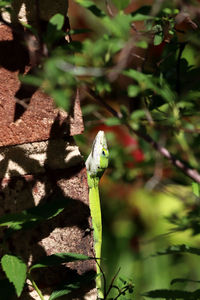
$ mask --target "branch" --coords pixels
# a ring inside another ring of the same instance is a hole
[[[106,7],[109,15],[110,17],[114,17],[114,15],[110,6],[108,2],[108,0],[105,0]]]
[[[189,165],[188,166],[187,162],[182,161],[172,154],[164,147],[162,146],[151,138],[148,134],[144,133],[139,130],[136,130],[131,127],[129,123],[123,124],[128,128],[130,132],[136,135],[140,138],[141,138],[149,144],[157,151],[163,156],[169,160],[175,167],[182,171],[185,175],[189,177],[193,180],[198,183],[200,183],[200,173]],[[113,116],[119,118],[117,119],[122,120],[122,115],[120,114],[107,103],[102,99],[98,97],[96,97],[96,94],[92,91],[90,89],[90,93],[88,93],[89,97],[95,100],[105,107]]]

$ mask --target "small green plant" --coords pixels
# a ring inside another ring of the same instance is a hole
[[[23,290],[26,280],[29,279],[31,283],[33,288],[35,289],[39,296],[41,300],[44,300],[44,297],[41,292],[36,283],[32,278],[31,271],[40,268],[44,268],[59,265],[65,263],[76,261],[87,260],[92,258],[84,255],[73,253],[57,253],[52,255],[43,258],[35,264],[28,268],[21,258],[13,255],[9,254],[4,255],[1,260],[1,264],[2,268],[6,275],[7,279],[2,279],[1,283],[9,286],[9,300],[15,295],[20,296]],[[76,282],[68,284],[63,285],[60,289],[53,291],[49,299],[50,300],[56,299],[61,296],[69,294],[74,290],[80,288],[82,284],[84,284],[95,278],[94,273],[93,276],[83,276],[79,278]],[[2,297],[8,297],[7,290],[1,289],[1,293]]]

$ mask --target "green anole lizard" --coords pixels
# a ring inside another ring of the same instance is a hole
[[[99,194],[99,183],[100,179],[108,165],[108,160],[109,154],[106,140],[105,135],[103,131],[99,131],[95,138],[92,146],[92,150],[86,161],[87,175],[88,179],[89,193],[90,211],[91,211],[92,222],[94,233],[94,240],[95,258],[100,259],[101,257],[102,233],[102,229],[101,210]],[[101,275],[101,271],[99,267],[100,261],[98,259],[97,269],[97,273],[96,284],[98,291],[99,298],[102,296]]]

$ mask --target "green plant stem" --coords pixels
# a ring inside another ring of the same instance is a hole
[[[29,273],[28,273],[27,277],[31,282],[33,287],[39,296],[41,300],[45,300],[40,290],[33,279],[32,278],[31,274]]]
[[[124,295],[124,292],[125,294],[128,289],[128,287],[123,287],[125,288],[121,291],[119,293],[113,300],[117,300],[121,295]]]
[[[117,272],[112,279],[112,280],[109,287],[107,292],[106,293],[105,295],[104,293],[104,300],[107,299],[108,296],[110,292],[113,287],[113,284],[120,271],[120,267]]]

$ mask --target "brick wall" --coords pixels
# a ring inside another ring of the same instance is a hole
[[[42,222],[33,229],[29,230],[18,231],[7,240],[8,246],[8,251],[15,255],[19,255],[22,259],[30,265],[44,255],[48,255],[58,252],[75,252],[93,256],[93,241],[91,235],[86,233],[91,224],[88,202],[88,193],[87,178],[84,163],[78,148],[74,143],[73,136],[83,132],[83,124],[79,100],[79,94],[75,92],[72,113],[69,114],[55,107],[52,99],[40,90],[31,88],[24,91],[23,87],[18,78],[19,73],[24,74],[30,71],[31,65],[28,51],[21,42],[20,35],[15,36],[11,28],[5,25],[0,25],[0,216],[10,213],[15,213],[32,207],[36,205],[54,201],[61,198],[66,199],[70,198],[70,202],[61,214],[47,221]],[[59,267],[39,270],[34,273],[35,278],[43,293],[47,295],[62,281],[67,281],[76,276],[95,269],[95,263],[86,261],[63,265]],[[62,298],[65,299],[96,299],[96,294],[94,282],[78,291],[74,296]],[[39,299],[34,291],[30,288],[26,288],[20,298],[28,300]],[[24,101],[23,95],[29,98],[28,105],[23,106]],[[3,239],[6,230],[0,230],[0,238]],[[2,256],[5,250],[0,250]]]

